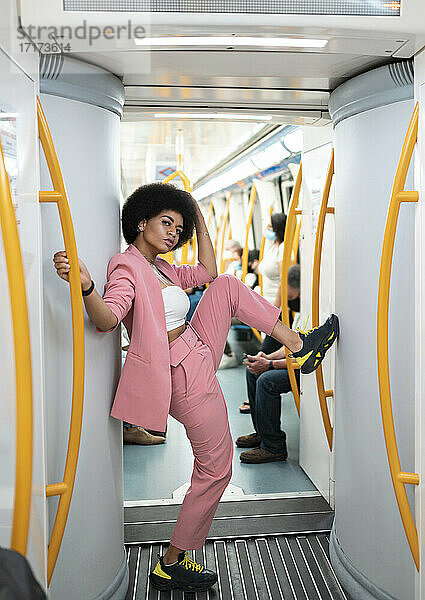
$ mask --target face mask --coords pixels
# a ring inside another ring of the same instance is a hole
[[[300,312],[300,297],[299,297],[292,300],[288,300],[288,305],[290,309],[291,310],[295,312]]]
[[[276,233],[273,231],[269,229],[266,229],[264,233],[265,238],[272,241],[276,240]]]

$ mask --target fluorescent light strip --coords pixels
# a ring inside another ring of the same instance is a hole
[[[186,118],[193,119],[219,119],[246,120],[267,121],[272,119],[272,115],[263,115],[241,114],[217,113],[155,113],[154,116],[156,118],[175,118],[182,119]]]
[[[206,37],[201,37],[177,36],[175,37],[134,38],[136,45],[145,46],[222,46],[231,47],[240,46],[273,47],[294,47],[323,48],[329,41],[324,39],[264,37],[245,37],[241,36],[223,37],[216,36]]]

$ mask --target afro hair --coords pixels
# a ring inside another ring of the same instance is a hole
[[[138,235],[138,224],[144,219],[148,220],[158,215],[162,212],[167,209],[173,210],[181,215],[183,219],[183,230],[179,237],[179,241],[173,249],[179,248],[192,238],[196,221],[196,210],[195,201],[189,193],[178,188],[170,184],[156,183],[144,185],[139,187],[128,197],[123,206],[122,213],[122,229],[124,238],[128,244],[132,244]]]

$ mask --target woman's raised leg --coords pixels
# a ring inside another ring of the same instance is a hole
[[[338,318],[333,314],[322,326],[304,334],[300,334],[290,329],[279,320],[280,309],[270,303],[235,277],[231,275],[224,274],[219,276],[208,286],[190,322],[202,340],[210,347],[213,357],[215,368],[217,369],[223,353],[232,317],[236,317],[244,323],[261,331],[276,339],[290,350],[300,366],[302,373],[309,373],[316,369],[323,359],[326,352],[338,336],[339,331]]]

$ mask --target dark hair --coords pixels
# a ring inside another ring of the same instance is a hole
[[[271,218],[271,225],[274,232],[276,233],[276,237],[279,244],[283,242],[284,238],[287,216],[283,213],[272,213]]]
[[[248,264],[252,263],[254,261],[259,259],[259,255],[260,253],[258,249],[253,249],[248,251]]]
[[[291,266],[290,266],[288,270],[288,285],[297,290],[300,290],[300,266],[299,264],[295,264]]]
[[[179,237],[179,241],[173,249],[179,248],[185,243],[192,238],[196,220],[196,212],[195,201],[188,192],[181,190],[170,184],[156,183],[144,185],[139,187],[128,197],[123,206],[122,213],[122,229],[124,238],[128,244],[132,244],[135,240],[138,234],[138,224],[144,219],[148,220],[158,215],[162,212],[167,209],[173,210],[181,215],[183,219],[183,230]]]

